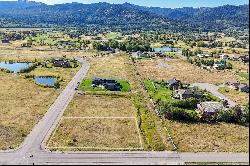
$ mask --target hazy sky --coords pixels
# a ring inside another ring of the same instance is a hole
[[[168,7],[172,8],[185,7],[211,7],[224,5],[229,4],[236,5],[247,4],[249,3],[248,0],[32,0],[42,2],[49,4],[68,3],[72,2],[87,3],[105,2],[112,3],[122,3],[127,2],[139,5],[145,6],[149,6]],[[1,1],[14,1],[12,0],[0,0]]]

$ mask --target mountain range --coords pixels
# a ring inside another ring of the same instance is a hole
[[[53,27],[57,26],[62,27],[62,26],[79,27],[94,25],[97,26],[117,26],[129,29],[145,28],[149,30],[166,29],[173,31],[221,31],[233,29],[234,30],[243,30],[249,28],[249,6],[247,5],[236,6],[228,5],[216,7],[208,7],[196,8],[188,7],[172,9],[171,8],[149,7],[140,6],[127,3],[121,4],[98,3],[88,4],[74,3],[51,5],[47,5],[42,3],[30,2],[21,4],[17,2],[0,1],[0,27]]]

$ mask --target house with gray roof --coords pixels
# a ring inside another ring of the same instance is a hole
[[[209,116],[214,114],[226,108],[222,105],[224,104],[220,102],[203,102],[199,104],[198,103],[197,107],[199,111],[204,115],[202,116]]]
[[[167,83],[170,89],[178,89],[181,85],[181,81],[176,79],[177,78],[174,78],[169,80],[168,79]]]
[[[175,90],[173,94],[173,98],[183,100],[183,99],[194,98],[199,99],[201,98],[203,94],[199,92],[188,89],[177,89],[179,90]]]

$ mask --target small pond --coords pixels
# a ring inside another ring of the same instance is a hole
[[[166,46],[165,47],[153,48],[153,51],[158,52],[179,52],[182,50],[179,48]]]
[[[28,67],[33,64],[31,63],[16,62],[15,63],[5,62],[0,62],[0,68],[2,68],[10,70],[12,72],[16,73],[20,71],[20,70]]]
[[[34,79],[36,83],[50,86],[54,86],[54,85],[57,80],[57,78],[53,77],[34,77]]]

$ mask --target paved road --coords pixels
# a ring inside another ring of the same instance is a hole
[[[219,92],[219,86],[213,85],[214,84],[204,83],[194,83],[193,86],[196,86],[200,88],[201,89],[206,90],[212,93],[213,95],[228,101],[230,107],[236,106],[237,104],[225,96]]]
[[[212,153],[186,153],[164,152],[94,152],[70,153],[59,153],[46,151],[43,144],[49,137],[55,128],[62,116],[67,106],[73,97],[75,93],[75,87],[77,87],[77,83],[83,79],[87,72],[89,68],[89,63],[82,61],[83,66],[61,94],[45,115],[42,120],[38,123],[25,140],[22,145],[18,149],[14,151],[10,151],[0,152],[0,165],[21,164],[28,164],[30,165],[35,164],[60,165],[64,164],[71,165],[75,164],[88,165],[98,165],[102,164],[109,165],[133,165],[137,164],[144,165],[153,165],[182,164],[185,162],[215,162],[213,161],[222,162],[249,162],[248,154],[244,154]]]
[[[245,153],[220,153],[212,152],[210,153],[181,153],[179,154],[182,161],[189,162],[249,162],[249,154]]]

